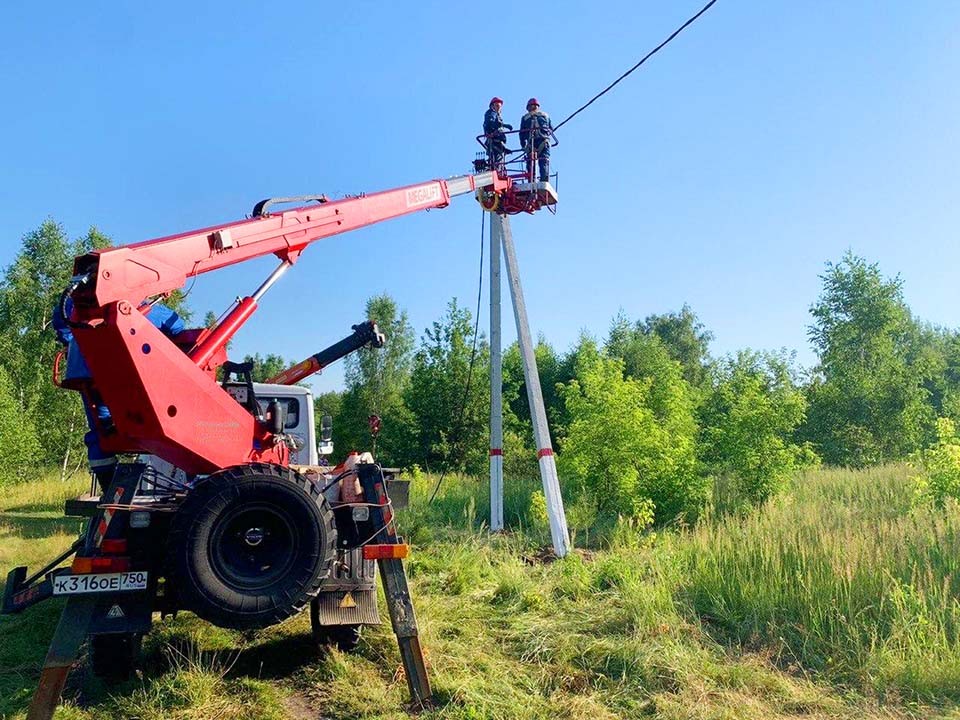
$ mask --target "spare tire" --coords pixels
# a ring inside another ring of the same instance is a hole
[[[167,557],[167,586],[177,598],[177,605],[216,625],[236,629],[253,629],[271,626],[297,613],[316,595],[334,560],[336,537],[333,513],[316,484],[288,468],[267,464],[253,464],[229,468],[203,479],[189,492],[172,520]]]

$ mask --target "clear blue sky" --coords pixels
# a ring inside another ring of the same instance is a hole
[[[712,350],[719,355],[742,347],[798,349],[803,363],[813,362],[805,332],[823,266],[850,248],[903,277],[908,301],[919,316],[944,325],[960,326],[957,296],[960,169],[960,2],[859,0],[776,3],[723,0],[660,54],[562,130],[553,165],[560,173],[561,212],[517,219],[514,228],[533,329],[564,350],[583,329],[602,336],[619,307],[635,319],[690,303],[716,337]],[[476,3],[232,2],[16,3],[6,6],[0,30],[0,80],[3,86],[0,264],[9,264],[23,234],[51,216],[77,236],[93,223],[121,244],[237,219],[265,196],[319,192],[336,195],[381,189],[468,171],[486,102],[493,93],[506,98],[505,115],[517,122],[525,99],[535,94],[557,122],[631,65],[703,3],[683,0],[539,3],[528,19],[518,4],[493,5],[487,18]],[[447,208],[315,244],[275,290],[235,342],[236,354],[260,350],[299,359],[347,333],[369,295],[387,290],[406,309],[419,334],[453,295],[469,306],[475,301],[480,209],[463,197]],[[201,277],[190,296],[199,317],[252,290],[273,264],[272,259]],[[332,368],[315,386],[338,387],[343,375]]]

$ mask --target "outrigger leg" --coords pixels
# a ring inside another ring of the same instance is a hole
[[[144,606],[133,599],[133,593],[146,589],[146,579],[143,588],[133,588],[127,593],[101,593],[70,588],[70,580],[76,585],[85,578],[103,577],[78,568],[101,561],[107,574],[115,572],[114,560],[125,562],[129,569],[129,558],[111,558],[102,553],[101,542],[106,539],[113,541],[126,529],[126,516],[117,521],[114,512],[103,507],[99,497],[75,502],[93,506],[91,518],[83,538],[41,570],[27,578],[27,567],[17,567],[9,573],[4,594],[3,613],[16,613],[55,595],[66,595],[66,602],[43,664],[38,684],[27,713],[27,720],[51,720],[58,704],[69,673],[79,657],[81,647],[92,629],[95,633],[104,615],[115,601],[127,608],[127,613],[112,621],[115,626],[133,627],[130,623],[137,621],[149,627],[151,608],[149,600]],[[130,503],[142,473],[142,464],[119,465],[106,496],[121,505]],[[75,552],[77,556],[70,568],[58,566]],[[117,571],[116,576],[132,574]],[[137,631],[144,631],[143,626],[136,626]]]
[[[402,559],[380,559],[378,564],[393,629],[396,636],[411,698],[412,704],[421,708],[427,708],[432,699],[432,692],[418,635],[418,628]]]
[[[377,560],[392,626],[397,639],[412,704],[415,708],[426,709],[432,706],[432,692],[420,643],[417,622],[402,559],[408,555],[409,547],[396,533],[393,523],[392,507],[387,495],[384,477],[379,465],[362,463],[357,466],[358,474],[369,514],[363,532],[372,531],[363,547],[364,558]]]
[[[27,720],[50,720],[54,714],[70,671],[79,656],[80,649],[85,639],[98,598],[94,595],[73,595],[68,598],[46,656],[37,687],[28,710]]]

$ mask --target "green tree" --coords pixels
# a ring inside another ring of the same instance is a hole
[[[518,343],[512,343],[503,354],[504,466],[504,472],[506,477],[539,477],[539,472],[523,366]],[[554,448],[558,450],[562,448],[570,421],[569,415],[561,388],[575,378],[575,367],[582,356],[595,356],[597,352],[596,342],[584,333],[572,348],[562,355],[557,354],[553,347],[542,338],[538,340],[535,352],[551,438]]]
[[[37,461],[41,450],[36,429],[31,417],[24,412],[14,393],[14,386],[6,370],[0,365],[0,482],[18,481],[28,479],[36,475],[39,469]]]
[[[413,442],[408,460],[422,463],[433,470],[462,470],[479,473],[486,467],[487,457],[485,438],[489,415],[489,384],[483,381],[488,372],[489,349],[484,339],[479,339],[472,375],[470,365],[474,327],[470,310],[459,307],[455,299],[448,304],[445,315],[426,329],[414,358],[413,369],[405,395],[413,420]],[[469,375],[470,393],[466,392]]]
[[[684,304],[679,312],[673,312],[660,315],[654,314],[648,316],[638,327],[644,334],[657,336],[661,341],[673,360],[679,362],[683,370],[684,379],[694,388],[701,388],[709,379],[708,371],[710,364],[709,345],[714,337],[700,321],[689,305]]]
[[[948,417],[955,422],[960,421],[960,331],[937,327],[925,323],[917,325],[914,349],[908,362],[916,369],[934,413],[939,417]],[[936,428],[931,425],[927,434],[926,443],[934,442],[938,436]]]
[[[315,411],[318,416],[327,415],[335,416],[340,414],[344,396],[344,393],[340,391],[327,391],[315,395],[314,401]]]
[[[39,464],[58,465],[64,477],[84,461],[82,438],[85,429],[85,420],[77,393],[57,390],[50,381],[53,360],[61,348],[52,329],[52,312],[71,276],[74,256],[109,245],[109,240],[93,227],[79,240],[71,241],[59,224],[49,220],[23,237],[20,250],[0,282],[0,364],[9,376],[11,394],[23,414],[36,419],[35,430],[39,443],[36,459]]]
[[[368,421],[369,415],[379,415],[382,420],[381,431],[377,441],[377,451],[380,461],[389,464],[405,464],[409,455],[410,415],[404,401],[404,392],[409,382],[415,338],[406,313],[398,309],[395,301],[389,295],[383,294],[369,299],[366,304],[366,316],[377,323],[386,340],[384,348],[363,348],[345,358],[345,375],[346,387],[339,410],[334,417],[334,441],[339,453],[370,448],[372,444]]]
[[[535,348],[535,355],[544,403],[552,440],[555,445],[562,442],[567,424],[566,409],[558,388],[573,379],[572,364],[558,354],[544,338],[540,337]],[[521,354],[518,343],[514,342],[503,353],[503,396],[506,427],[518,434],[533,449],[531,416]]]
[[[684,428],[684,432],[692,432],[696,422],[694,414],[695,400],[694,391],[684,377],[684,369],[680,361],[673,358],[670,350],[657,334],[644,332],[642,328],[636,327],[632,328],[621,325],[622,317],[615,320],[605,347],[607,354],[622,361],[625,376],[638,379],[651,378],[649,402],[657,417],[663,419],[676,409],[677,404],[682,406],[682,416],[689,419],[690,427]]]
[[[251,378],[255,382],[265,382],[286,369],[291,364],[279,355],[275,354],[268,354],[262,357],[258,352],[253,355],[245,355],[242,362],[252,362]]]
[[[679,364],[667,359],[673,369],[659,376],[632,377],[626,374],[623,360],[582,352],[576,371],[576,378],[561,390],[572,421],[560,456],[562,472],[592,496],[599,510],[606,513],[645,515],[652,501],[658,522],[664,522],[679,517],[693,518],[706,500],[707,481],[698,475],[695,451],[696,428],[688,386],[681,373]],[[650,338],[651,342],[659,345],[658,338]]]
[[[950,418],[939,418],[936,423],[937,431],[936,441],[929,447],[916,453],[915,459],[922,470],[916,477],[918,495],[931,501],[942,508],[947,498],[960,499],[960,440],[958,436],[955,423]]]
[[[736,481],[740,495],[752,503],[762,503],[782,488],[789,477],[800,466],[815,460],[811,450],[792,441],[795,431],[805,417],[806,399],[794,381],[788,358],[782,355],[766,354],[745,350],[716,364],[713,374],[713,386],[701,410],[701,458],[712,473],[732,475]]]
[[[904,301],[900,277],[885,279],[876,265],[848,252],[838,264],[827,263],[821,296],[811,309],[814,320],[808,331],[820,361],[809,390],[809,413],[804,435],[814,442],[824,459],[830,463],[859,466],[901,458],[920,447],[934,417],[923,382],[925,371],[917,362],[917,328]]]
[[[321,435],[321,427],[322,419],[325,415],[329,415],[333,420],[341,415],[344,395],[344,392],[338,391],[327,391],[315,395],[314,400],[314,422],[316,437],[319,442]],[[336,440],[334,440],[335,445],[333,453],[337,454]],[[336,435],[336,428],[334,424],[334,435]]]

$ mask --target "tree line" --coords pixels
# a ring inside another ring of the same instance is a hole
[[[710,354],[712,335],[690,307],[635,319],[619,313],[601,338],[584,334],[572,347],[560,351],[541,337],[535,351],[560,471],[569,492],[586,498],[597,513],[655,514],[659,520],[697,516],[720,483],[734,490],[738,502],[759,504],[777,492],[798,468],[818,463],[857,467],[903,459],[942,444],[960,421],[960,331],[924,323],[910,312],[899,276],[886,276],[876,264],[850,252],[825,266],[820,295],[812,301],[808,335],[818,359],[812,368],[799,368],[792,353],[745,350],[718,358]],[[454,299],[418,337],[404,311],[387,294],[370,298],[365,310],[387,336],[386,348],[362,350],[346,358],[345,389],[317,396],[317,412],[334,416],[334,441],[339,453],[374,447],[381,463],[438,472],[486,473],[490,352],[483,333],[473,346],[475,317]],[[0,480],[17,482],[54,467],[64,476],[83,470],[84,417],[75,393],[57,391],[49,379],[58,346],[50,326],[54,302],[69,279],[73,256],[110,243],[96,228],[72,241],[53,220],[22,237],[19,252],[0,279]],[[520,352],[515,344],[504,351],[504,463],[509,476],[535,476],[537,472]],[[267,378],[288,364],[282,357],[250,355],[258,379]],[[189,318],[182,295],[176,294],[166,301]],[[382,418],[381,431],[373,438],[367,421],[372,414]]]
[[[562,478],[574,494],[588,494],[598,512],[653,511],[660,520],[695,516],[714,495],[715,484],[721,479],[738,503],[760,504],[779,491],[797,469],[821,463],[857,468],[914,457],[925,448],[937,446],[960,419],[960,332],[914,318],[904,298],[902,279],[885,275],[878,266],[848,251],[839,261],[825,264],[820,295],[811,303],[808,335],[819,360],[812,368],[799,367],[792,352],[745,349],[719,358],[710,354],[712,335],[689,306],[636,320],[619,313],[602,338],[583,335],[573,347],[561,352],[541,337],[535,351]],[[387,463],[479,475],[486,473],[489,348],[481,334],[470,395],[464,394],[470,367],[473,324],[470,312],[453,301],[418,340],[405,315],[387,295],[369,300],[367,314],[380,323],[394,349],[389,355],[366,349],[347,360],[346,389],[319,399],[335,417],[335,437],[341,449],[368,447],[371,440],[365,419],[373,413],[384,417],[378,455]],[[505,472],[511,476],[537,474],[520,352],[515,343],[504,352]],[[960,488],[960,464],[955,481]]]

